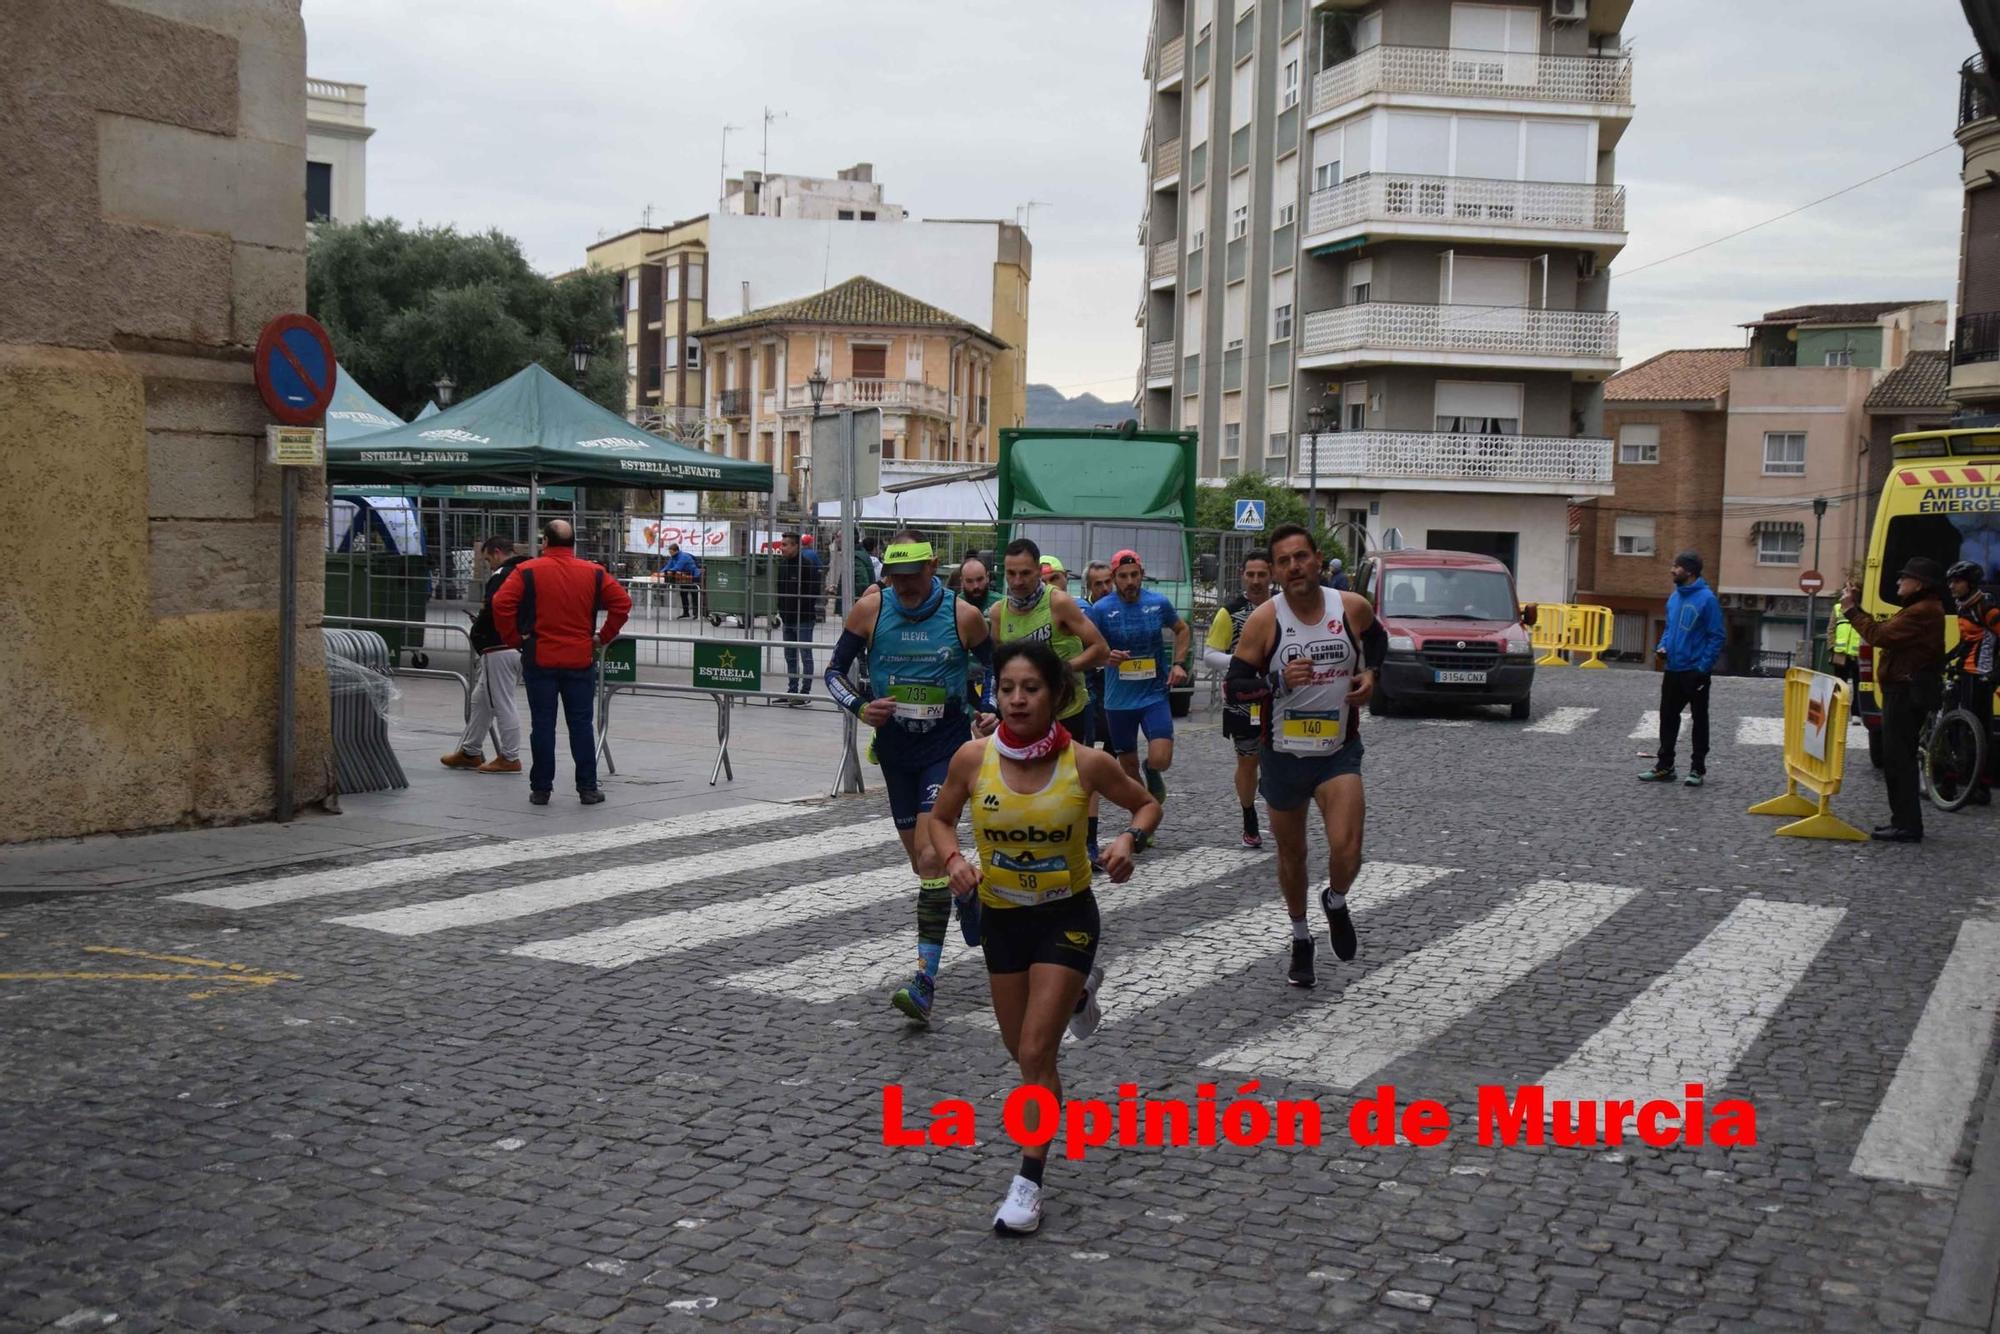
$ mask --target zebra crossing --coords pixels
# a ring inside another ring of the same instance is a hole
[[[792,832],[817,816],[798,807],[757,804],[619,828],[412,855],[163,896],[237,915],[287,914],[306,928],[410,942],[480,928],[480,945],[523,966],[574,969],[584,974],[662,966],[701,983],[808,1007],[874,1007],[914,966],[913,879],[888,823],[876,818]],[[1847,909],[1746,896],[1674,957],[1632,965],[1636,924],[1678,908],[1670,890],[1541,878],[1502,888],[1450,865],[1368,862],[1352,893],[1366,943],[1361,960],[1325,978],[1308,1005],[1275,1006],[1260,1028],[1224,1033],[1186,1055],[1206,1069],[1351,1090],[1518,997],[1566,960],[1614,942],[1630,995],[1578,1019],[1540,1081],[1551,1099],[1677,1098],[1689,1082],[1718,1090],[1743,1077],[1747,1062],[1849,927]],[[1101,887],[1100,910],[1108,925],[1102,1026],[1091,1043],[1142,1042],[1159,1028],[1134,1022],[1172,1008],[1180,1034],[1201,1038],[1205,999],[1282,958],[1286,933],[1274,886],[1273,857],[1228,846],[1149,853],[1130,883]],[[1850,1162],[1855,1176],[1915,1185],[1951,1186],[1963,1175],[1959,1152],[2000,1022],[2000,921],[1964,921]],[[562,932],[565,910],[696,888],[702,896],[606,924],[600,909],[587,929]],[[649,859],[578,874],[578,858],[616,849]],[[944,967],[963,977],[980,954],[959,944],[954,930]],[[453,877],[497,872],[516,882],[468,893]],[[748,970],[728,947],[755,940],[775,953]],[[969,1003],[944,1028],[992,1027],[992,1017]],[[729,877],[753,873],[781,888],[731,889]],[[1420,940],[1406,938],[1417,905],[1423,920],[1444,918]],[[680,843],[705,834],[747,832],[751,837]],[[322,901],[349,894],[376,901],[334,907]]]
[[[1545,737],[1572,736],[1584,733],[1599,733],[1616,722],[1609,711],[1595,706],[1565,706],[1550,709],[1525,725],[1508,724],[1496,713],[1482,717],[1429,717],[1418,720],[1418,725],[1430,728],[1476,728],[1488,723],[1530,736]],[[1718,740],[1727,735],[1739,746],[1780,748],[1783,744],[1784,720],[1781,716],[1739,716],[1731,727],[1717,726]],[[1656,708],[1639,711],[1625,738],[1636,741],[1659,739],[1660,715]],[[1865,730],[1859,718],[1850,721],[1850,742]],[[1684,715],[1682,736],[1687,738],[1690,722]]]

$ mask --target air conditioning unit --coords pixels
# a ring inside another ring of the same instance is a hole
[[[1588,0],[1551,0],[1551,20],[1558,23],[1581,22],[1587,18]]]

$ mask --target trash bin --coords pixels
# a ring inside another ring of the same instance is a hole
[[[775,560],[773,556],[761,554],[749,557],[707,557],[703,562],[706,610],[711,617],[734,617],[744,624],[754,623],[749,618],[762,618],[769,624],[775,617]]]
[[[431,577],[427,557],[361,553],[329,553],[326,557],[325,590],[325,615],[332,616],[418,622],[427,621]],[[422,649],[425,632],[385,626],[371,626],[385,641],[393,662],[399,659],[402,651]]]

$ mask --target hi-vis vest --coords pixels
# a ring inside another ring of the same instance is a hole
[[[1320,589],[1321,619],[1310,622],[1300,620],[1282,594],[1276,597],[1278,642],[1271,669],[1281,675],[1288,664],[1303,657],[1312,662],[1315,672],[1307,686],[1282,690],[1273,700],[1270,743],[1277,751],[1300,756],[1329,756],[1343,748],[1350,728],[1347,701],[1358,655],[1344,623],[1345,604],[1339,591]]]
[[[999,619],[999,642],[1003,644],[1023,640],[1047,642],[1064,663],[1083,652],[1084,643],[1081,637],[1059,630],[1054,623],[1053,598],[1045,585],[1036,606],[1026,613],[1015,613],[1010,601],[1001,600]],[[1079,715],[1088,704],[1088,692],[1081,674],[1073,670],[1069,672],[1072,689],[1071,703],[1058,717],[1065,719]]]
[[[983,905],[995,908],[1028,907],[1089,892],[1091,872],[1087,846],[1088,796],[1078,777],[1074,744],[1060,750],[1050,781],[1038,792],[1027,796],[1009,789],[1001,772],[1002,757],[996,746],[988,743],[972,793],[972,827],[982,874],[979,893]]]

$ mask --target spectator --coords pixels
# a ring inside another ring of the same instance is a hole
[[[572,524],[558,518],[545,525],[543,555],[518,565],[493,598],[494,621],[505,642],[520,649],[530,709],[530,803],[540,806],[549,802],[555,771],[554,729],[559,704],[566,723],[579,798],[587,806],[605,800],[597,784],[594,729],[595,681],[594,644],[610,644],[630,614],[631,597],[600,565],[577,558]],[[602,630],[595,628],[599,610],[607,612]]]
[[[1641,782],[1670,783],[1675,779],[1675,758],[1682,707],[1689,709],[1692,722],[1691,768],[1685,786],[1703,786],[1710,739],[1709,709],[1712,675],[1726,642],[1725,624],[1719,601],[1702,578],[1703,562],[1698,554],[1689,550],[1676,557],[1670,573],[1675,586],[1666,604],[1664,633],[1655,653],[1664,657],[1660,707],[1660,739],[1654,767],[1638,776]]]
[[[823,596],[823,571],[816,552],[802,546],[800,533],[786,532],[780,540],[775,583],[776,610],[787,641],[813,641]],[[791,706],[804,706],[815,672],[814,654],[811,648],[784,647],[789,693],[799,697],[783,701]]]
[[[1918,782],[1918,735],[1926,719],[1941,704],[1944,643],[1943,571],[1935,560],[1915,556],[1898,572],[1895,592],[1902,609],[1886,620],[1879,620],[1859,606],[1860,588],[1852,583],[1842,592],[1842,612],[1864,642],[1876,648],[1874,677],[1881,691],[1882,770],[1890,806],[1890,823],[1871,831],[1877,841],[1918,843],[1923,840],[1923,814]]]
[[[984,561],[975,553],[967,555],[960,565],[955,575],[958,584],[957,591],[959,596],[984,613],[992,603],[990,570]]]
[[[1327,586],[1338,591],[1351,591],[1350,581],[1344,570],[1344,562],[1336,556],[1328,561],[1328,570],[1329,574],[1326,582]]]
[[[1847,682],[1851,694],[1858,689],[1860,636],[1851,623],[1838,613],[1830,618],[1828,633],[1832,674]]]
[[[512,539],[497,535],[488,538],[479,549],[491,572],[484,586],[483,605],[473,623],[469,638],[477,660],[471,691],[471,713],[457,749],[440,761],[450,768],[472,768],[483,773],[520,773],[520,719],[516,694],[522,679],[521,653],[504,641],[495,625],[494,598],[514,569],[528,558],[515,554]],[[484,737],[497,724],[499,733],[498,752],[493,760],[483,759]]]
[[[869,574],[867,585],[871,586],[882,582],[882,562],[877,554],[878,540],[873,536],[868,536],[861,540],[860,547],[868,562]]]
[[[663,571],[670,581],[678,585],[683,618],[694,618],[699,616],[699,583],[702,573],[701,567],[691,554],[682,551],[678,544],[670,544],[669,558]]]

